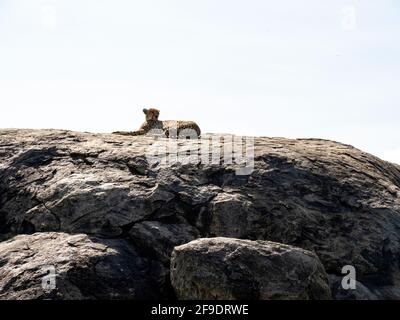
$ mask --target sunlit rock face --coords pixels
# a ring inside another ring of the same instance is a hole
[[[234,156],[228,162],[226,156],[227,144],[232,142],[215,135],[203,135],[199,140],[167,139],[146,136],[128,137],[109,134],[82,133],[57,130],[0,130],[0,247],[0,298],[42,299],[40,283],[36,291],[28,291],[29,279],[39,282],[41,273],[26,273],[24,282],[18,282],[18,273],[6,273],[16,261],[11,259],[10,251],[20,248],[22,234],[26,243],[35,242],[34,252],[44,252],[33,262],[27,253],[18,260],[19,268],[34,263],[37,268],[50,262],[45,255],[54,237],[63,243],[64,236],[87,235],[86,241],[100,243],[106,247],[123,248],[115,253],[103,253],[111,268],[137,261],[142,276],[140,282],[128,271],[117,276],[132,287],[111,286],[99,297],[80,286],[70,295],[62,291],[50,293],[60,298],[125,298],[140,299],[135,288],[142,288],[143,297],[174,299],[179,295],[170,282],[170,257],[174,248],[200,238],[222,237],[236,239],[263,240],[287,245],[313,253],[321,263],[329,281],[333,299],[400,299],[400,192],[400,168],[350,146],[327,140],[256,137],[251,139],[254,154],[249,171],[241,172]],[[356,271],[357,290],[345,290],[341,287],[342,267],[352,265]],[[76,250],[76,265],[90,265],[99,255],[79,245]],[[68,261],[54,261],[55,269],[60,268],[60,279],[68,280]],[[87,275],[96,287],[96,274]],[[69,253],[68,245],[59,249]],[[312,299],[326,298],[325,293]],[[95,272],[88,266],[85,272]]]

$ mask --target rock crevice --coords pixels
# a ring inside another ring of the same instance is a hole
[[[94,289],[96,281],[91,260],[78,250],[76,261],[55,263],[76,277],[63,277],[71,286],[65,284],[53,297],[66,298],[140,298],[136,288],[142,288],[148,297],[173,299],[185,296],[172,291],[170,280],[170,262],[173,249],[197,239],[216,237],[232,238],[233,243],[239,239],[267,241],[290,246],[294,252],[302,249],[315,255],[327,275],[333,299],[400,299],[400,167],[347,145],[331,141],[315,139],[254,138],[254,167],[250,175],[238,175],[231,163],[211,164],[203,163],[200,158],[189,163],[160,164],[149,161],[146,156],[149,149],[157,144],[158,138],[145,136],[129,137],[106,134],[83,133],[60,130],[0,130],[0,298],[44,298],[38,283],[34,289],[27,288],[38,279],[39,272],[26,266],[52,263],[50,243],[79,235],[86,237],[84,242],[112,242],[122,254],[106,256],[108,265],[100,264],[105,269],[136,261],[144,280],[139,285],[129,272],[117,276],[132,284],[132,293],[114,286],[106,287],[99,296],[80,285],[82,279],[91,279]],[[19,251],[22,237],[26,243],[37,242],[37,253],[43,248],[42,262],[35,261],[28,255],[21,255],[18,264],[25,270],[22,278],[9,270],[15,262],[9,252]],[[353,265],[357,273],[358,290],[346,291],[339,286],[344,265]],[[249,296],[256,298],[292,298],[304,296],[304,292],[288,296],[260,294],[260,285],[265,279],[257,282]],[[208,151],[217,153],[224,149],[224,140],[216,139]],[[232,298],[244,296],[231,293],[241,289],[239,285],[216,297]],[[186,150],[199,146],[189,140],[181,140],[178,145]],[[222,256],[226,254],[227,243],[222,242]],[[254,276],[242,270],[237,274],[246,277]],[[309,298],[327,298],[322,292],[320,297],[311,294]],[[204,135],[203,139],[209,139],[214,135]],[[233,267],[228,262],[225,268]],[[61,245],[67,252],[69,247]]]

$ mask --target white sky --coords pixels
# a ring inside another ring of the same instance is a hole
[[[253,0],[155,0],[149,1],[105,0],[0,0],[0,127],[53,128],[98,132],[136,129],[143,121],[142,108],[154,106],[161,109],[160,119],[190,119],[199,123],[203,132],[231,133],[252,135],[326,138],[348,143],[391,161],[400,163],[400,131],[398,127],[400,116],[400,2],[396,0],[324,0],[285,0],[281,1]]]

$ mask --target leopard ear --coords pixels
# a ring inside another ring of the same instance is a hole
[[[143,113],[147,115],[148,111],[148,109],[144,108],[143,111]]]

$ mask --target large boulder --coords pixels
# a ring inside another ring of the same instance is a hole
[[[176,247],[173,252],[171,262],[171,281],[179,299],[202,299],[209,300],[213,299],[228,300],[236,299],[240,300],[259,299],[265,300],[278,299],[330,299],[331,295],[328,278],[321,263],[316,255],[308,251],[302,249],[267,241],[253,241],[219,237],[219,238],[198,239],[186,244]]]
[[[119,240],[91,238],[84,234],[70,235],[63,233],[37,233],[32,235],[20,235],[0,243],[0,299],[125,299],[155,299],[161,297],[158,289],[149,276],[151,265],[149,261],[138,255],[137,251],[124,240]]]
[[[357,282],[370,294],[355,295],[354,292],[337,290],[338,279],[331,281],[333,296],[339,298],[373,297],[400,300],[400,170],[398,165],[392,164],[350,146],[335,142],[316,139],[254,138],[254,168],[239,176],[235,162],[206,163],[203,159],[224,160],[227,143],[215,135],[204,135],[199,141],[179,140],[177,148],[182,152],[202,150],[202,156],[189,162],[159,163],[148,157],[149,149],[173,158],[173,152],[158,147],[162,139],[144,136],[130,137],[105,134],[80,133],[61,130],[0,130],[0,242],[21,234],[31,234],[37,232],[63,232],[71,234],[81,233],[104,239],[126,240],[128,246],[133,246],[140,258],[152,260],[158,267],[157,275],[151,278],[168,297],[173,297],[168,277],[169,269],[169,254],[173,247],[200,237],[227,237],[255,240],[267,240],[303,248],[317,254],[331,280],[340,277],[343,266],[352,264],[357,272]],[[199,145],[212,138],[214,143],[208,148]]]

